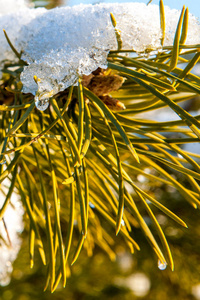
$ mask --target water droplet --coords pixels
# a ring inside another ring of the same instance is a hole
[[[121,223],[122,224],[120,225],[125,226],[125,222],[122,218]]]
[[[84,237],[86,240],[87,233],[87,229],[86,231],[82,230],[81,233]]]
[[[89,202],[89,206],[94,209],[95,207],[95,205],[93,203]]]
[[[165,270],[167,266],[167,263],[165,262],[161,262],[159,259],[158,262],[158,268],[161,270]]]
[[[6,160],[5,159],[1,161],[0,160],[0,165],[6,164]]]
[[[49,100],[48,98],[40,100],[38,96],[35,96],[34,101],[35,99],[35,105],[38,110],[43,111],[47,109],[49,105]]]

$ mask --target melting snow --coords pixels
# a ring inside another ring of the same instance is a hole
[[[0,285],[5,285],[9,284],[10,280],[10,275],[13,269],[12,264],[16,258],[21,246],[21,242],[20,233],[24,230],[23,219],[23,213],[24,213],[22,205],[19,199],[19,195],[14,192],[11,197],[10,202],[6,210],[4,215],[4,219],[8,233],[8,237],[2,220],[0,220],[0,234],[1,238],[0,243]],[[5,200],[5,196],[8,192],[8,187],[10,186],[10,182],[8,179],[4,179],[2,187],[1,185],[2,190],[0,193],[0,206],[2,206]],[[9,246],[9,238],[12,244]]]
[[[75,85],[79,76],[87,75],[99,67],[106,68],[107,64],[107,56],[110,50],[116,50],[117,46],[115,34],[110,18],[110,12],[112,12],[117,22],[117,27],[121,32],[121,36],[123,43],[123,49],[133,49],[137,52],[143,52],[148,48],[157,50],[161,49],[160,40],[161,35],[160,28],[159,8],[156,4],[147,6],[141,3],[115,3],[111,4],[84,5],[82,4],[76,6],[57,8],[51,10],[23,8],[17,12],[0,16],[0,27],[5,28],[9,36],[13,43],[19,51],[23,50],[22,57],[28,64],[21,75],[21,80],[23,84],[23,92],[28,93],[36,94],[40,101],[47,98],[49,94],[54,94],[65,89],[71,85]],[[165,6],[166,24],[166,30],[165,45],[172,45],[175,31],[180,14],[180,11],[170,9]],[[186,44],[195,44],[200,43],[200,27],[195,17],[190,14],[189,23],[189,31]],[[0,61],[7,59],[13,59],[13,54],[8,45],[1,31],[0,33],[0,41],[2,49],[0,56]],[[35,74],[40,79],[36,85],[33,78]]]
[[[7,61],[15,62],[17,59],[15,55],[11,49],[7,41],[3,32],[4,28],[9,37],[16,49],[20,52],[23,48],[17,47],[17,41],[20,40],[26,39],[26,37],[22,36],[21,31],[23,26],[27,24],[37,16],[47,11],[44,9],[30,9],[25,7],[19,6],[13,6],[13,8],[14,12],[10,12],[9,14],[9,10],[0,10],[0,50],[1,48],[0,55],[0,69],[3,68],[4,62]],[[2,2],[4,2],[4,6],[2,5],[1,7],[5,8],[5,0],[0,0],[0,6]],[[17,7],[20,7],[22,9],[18,10],[17,9]],[[29,37],[30,39],[31,32],[29,33]],[[16,1],[16,5],[18,2],[20,1]],[[1,70],[0,72],[0,78],[1,76]],[[15,12],[14,7],[16,8]],[[10,3],[9,1],[6,2]],[[9,8],[10,6],[6,7]]]

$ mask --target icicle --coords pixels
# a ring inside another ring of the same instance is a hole
[[[38,96],[35,96],[34,101],[35,99],[35,105],[38,110],[43,111],[47,109],[49,105],[49,98],[44,99],[40,100]]]

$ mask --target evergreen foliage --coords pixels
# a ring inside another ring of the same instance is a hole
[[[174,269],[172,254],[163,230],[156,217],[159,210],[165,214],[180,226],[187,227],[184,221],[170,209],[173,196],[169,200],[167,206],[162,204],[160,197],[155,192],[155,188],[164,185],[175,188],[194,208],[200,208],[199,163],[200,155],[185,150],[184,145],[191,143],[199,143],[200,135],[200,115],[193,116],[185,109],[184,102],[200,95],[200,78],[191,72],[200,57],[200,45],[184,45],[187,32],[187,9],[183,8],[177,28],[174,43],[171,47],[164,47],[162,52],[154,52],[150,49],[140,55],[131,50],[121,50],[120,32],[116,30],[118,50],[109,52],[107,70],[98,69],[89,76],[80,77],[78,86],[70,88],[50,99],[50,106],[43,112],[36,109],[33,95],[21,93],[21,83],[19,77],[25,64],[5,33],[8,42],[19,59],[18,63],[12,64],[5,62],[0,92],[1,154],[0,183],[7,177],[11,183],[0,213],[2,219],[14,188],[18,190],[26,212],[25,220],[29,236],[30,267],[34,267],[34,253],[37,248],[47,271],[46,288],[50,285],[51,292],[55,290],[61,279],[64,287],[70,272],[70,265],[75,263],[82,248],[91,256],[96,245],[106,252],[111,260],[115,260],[114,243],[121,242],[133,252],[141,249],[134,232],[138,227],[151,246],[160,263]],[[177,120],[160,122],[144,118],[147,112],[159,114],[159,109],[168,108],[177,114]],[[161,17],[161,25],[164,41],[164,13],[162,0],[160,5]],[[151,219],[154,230],[151,230],[145,220],[146,212]],[[137,179],[142,175],[147,182],[146,186]],[[116,26],[114,16],[111,15],[113,26]]]

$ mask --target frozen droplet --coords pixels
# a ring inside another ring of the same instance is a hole
[[[38,110],[43,111],[47,109],[49,105],[49,99],[44,99],[40,100],[38,96],[35,96],[35,105]]]
[[[125,226],[125,222],[122,218],[121,223],[122,224],[120,225]]]
[[[89,202],[89,206],[94,209],[95,207],[95,205],[93,203]]]
[[[161,270],[165,270],[167,266],[167,263],[165,262],[161,262],[159,259],[158,262],[158,268]]]
[[[87,232],[87,231],[82,230],[81,233],[84,237],[85,238],[86,238]]]
[[[1,161],[0,160],[0,165],[6,164],[6,160],[5,159]]]

